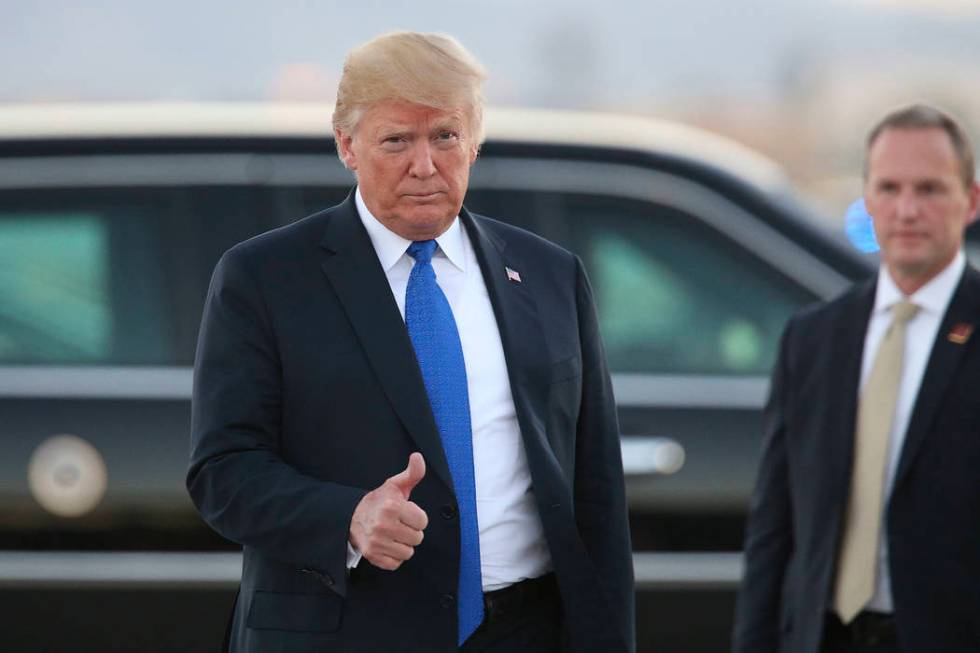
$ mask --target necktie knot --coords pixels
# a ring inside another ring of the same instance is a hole
[[[418,263],[423,264],[430,263],[436,247],[436,240],[425,240],[423,241],[415,241],[408,247],[407,252]]]
[[[896,324],[906,324],[916,315],[920,308],[918,305],[908,301],[901,301],[893,306],[892,310],[893,316],[893,322]]]

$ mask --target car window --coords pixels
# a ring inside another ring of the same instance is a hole
[[[277,189],[277,202],[280,214],[285,222],[290,222],[334,206],[344,201],[354,186],[353,177],[349,184],[343,186],[287,187]]]
[[[541,233],[540,216],[550,213],[546,209],[538,204],[543,194],[534,192],[483,188],[476,187],[469,190],[466,195],[465,206],[469,211],[511,224],[536,233]]]
[[[109,276],[107,266],[108,234],[104,223],[98,215],[90,213],[40,213],[18,212],[0,216],[0,360],[7,362],[83,360],[99,360],[109,350],[112,333],[111,317],[107,301]]]
[[[563,197],[564,228],[555,236],[583,258],[594,287],[599,317],[611,370],[619,372],[716,375],[767,375],[774,362],[777,344],[787,318],[800,307],[817,299],[815,295],[694,217],[669,206],[613,197],[572,194]]]
[[[222,252],[252,235],[337,203],[349,192],[349,186],[302,186],[274,187],[196,187],[49,189],[42,193],[6,193],[0,201],[0,364],[191,365],[198,324],[211,270]],[[582,256],[595,288],[601,326],[612,371],[681,374],[766,374],[772,366],[779,335],[789,314],[817,297],[692,216],[662,204],[611,196],[476,187],[467,195],[467,207],[540,233]]]
[[[174,356],[167,302],[159,259],[159,249],[153,244],[152,207],[86,206],[81,205],[0,211],[0,360],[4,363],[56,363],[61,364],[127,362],[160,363]]]
[[[197,326],[211,268],[224,248],[260,230],[251,209],[257,202],[247,189],[183,188],[93,188],[85,189],[49,189],[44,192],[5,192],[0,200],[0,364],[105,365],[187,365],[192,362]]]

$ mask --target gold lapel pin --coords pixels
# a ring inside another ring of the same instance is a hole
[[[961,345],[967,342],[971,335],[974,328],[972,324],[964,323],[958,323],[952,327],[947,337],[950,342]]]

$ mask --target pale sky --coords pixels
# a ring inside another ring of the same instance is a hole
[[[945,60],[980,69],[980,14],[977,0],[750,0],[741,2],[642,0],[596,2],[592,0],[477,0],[393,2],[388,1],[282,0],[276,2],[173,0],[167,2],[47,0],[7,1],[0,12],[0,101],[59,100],[329,99],[347,49],[377,34],[394,29],[442,31],[455,35],[483,61],[490,73],[486,97],[494,104],[637,110],[672,98],[729,97],[768,100],[780,97],[814,71],[848,69],[850,61],[887,65],[898,56]],[[928,7],[965,6],[955,14]]]
[[[980,13],[980,0],[857,0],[858,2],[877,8],[897,10],[901,11],[908,10],[914,10],[929,14],[944,14],[952,16],[962,16],[966,17]]]

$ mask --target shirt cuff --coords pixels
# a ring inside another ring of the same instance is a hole
[[[347,551],[346,568],[349,570],[355,568],[359,563],[362,558],[362,554],[354,548],[352,544],[348,540],[347,547]]]

